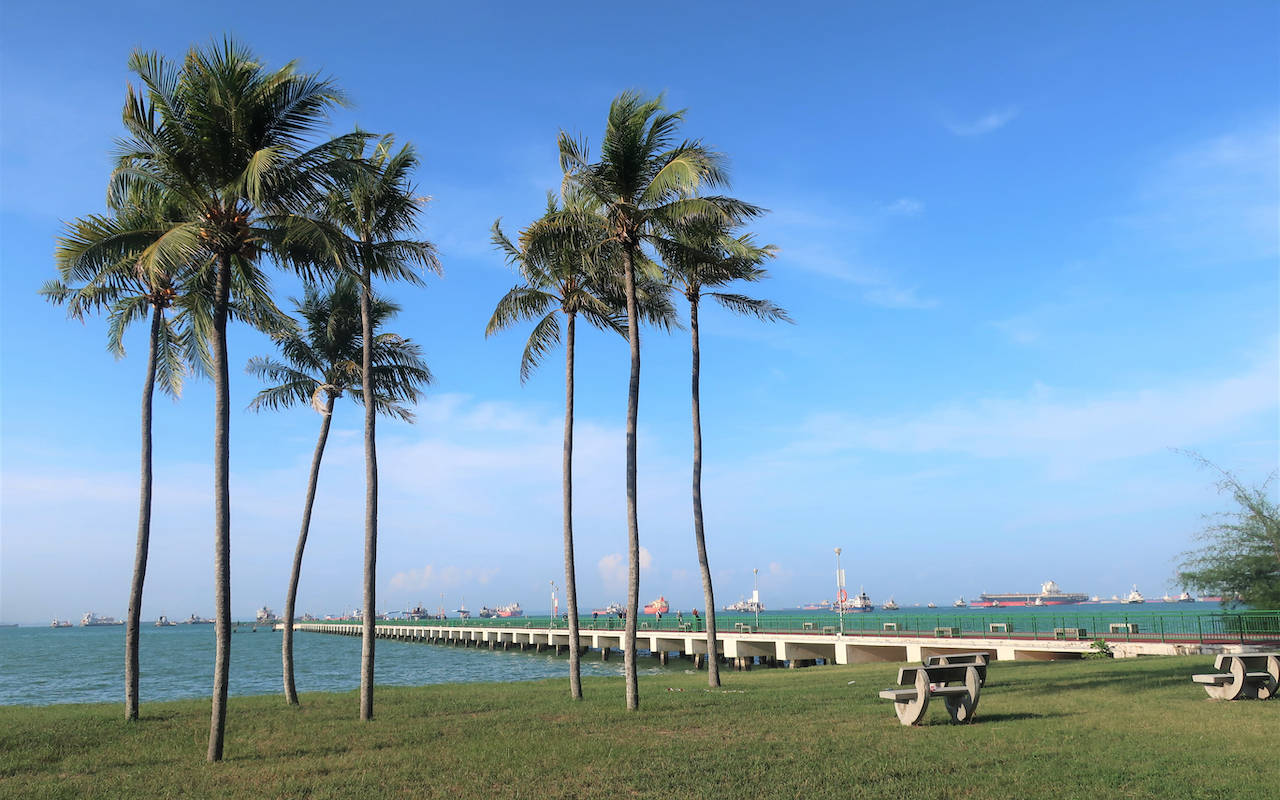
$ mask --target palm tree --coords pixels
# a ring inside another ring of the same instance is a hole
[[[318,483],[319,473],[336,400],[350,392],[358,402],[363,400],[360,360],[363,347],[360,316],[360,290],[353,279],[343,275],[327,293],[309,286],[302,302],[293,301],[305,325],[302,330],[283,330],[275,337],[284,362],[262,357],[251,359],[245,371],[275,385],[261,391],[248,406],[252,410],[289,408],[299,403],[308,403],[322,415],[321,428],[312,461],[301,526],[284,609],[284,631],[282,639],[283,678],[287,704],[298,705],[293,653],[293,626],[300,573]],[[376,335],[373,350],[376,409],[379,413],[412,422],[415,416],[402,403],[414,403],[422,396],[419,387],[431,384],[432,378],[417,345],[392,333]],[[370,305],[374,331],[401,310],[394,303],[375,297]]]
[[[121,201],[138,185],[160,193],[180,210],[180,222],[168,234],[209,262],[210,314],[197,322],[201,335],[208,339],[215,396],[214,460],[216,649],[208,760],[221,761],[224,746],[231,635],[230,598],[229,381],[226,326],[233,315],[232,289],[235,282],[268,291],[260,262],[266,253],[307,277],[318,271],[315,260],[300,245],[286,246],[296,228],[308,221],[298,212],[316,201],[337,174],[352,168],[345,154],[364,134],[350,134],[307,149],[307,140],[325,124],[327,110],[347,101],[331,81],[299,72],[294,62],[268,72],[250,50],[229,38],[204,50],[192,48],[179,66],[154,53],[135,51],[128,64],[142,84],[139,90],[130,85],[123,118],[130,137],[120,143],[110,196]]]
[[[693,453],[692,489],[695,540],[704,591],[709,684],[713,689],[720,686],[718,669],[714,593],[705,540],[702,500],[702,476],[703,454],[700,400],[700,365],[701,361],[699,315],[700,300],[709,296],[733,313],[753,316],[766,321],[791,321],[786,312],[769,301],[755,299],[739,294],[705,290],[741,280],[755,282],[767,276],[760,263],[775,256],[777,249],[773,245],[757,246],[749,234],[733,237],[724,225],[696,226],[683,233],[676,242],[660,244],[667,275],[674,288],[681,292],[689,302],[692,351],[692,397]]]
[[[374,369],[373,294],[372,282],[375,277],[421,284],[422,280],[415,267],[442,274],[434,245],[424,240],[412,238],[417,232],[417,217],[428,199],[416,194],[409,178],[419,161],[411,144],[394,151],[394,136],[381,137],[368,155],[364,155],[364,139],[356,139],[346,155],[360,163],[361,169],[348,171],[318,207],[314,242],[327,242],[340,268],[358,279],[361,290],[362,351],[361,382],[365,410],[366,506],[360,716],[365,721],[373,718],[378,483],[376,453],[376,406],[374,381],[367,379]]]
[[[153,479],[152,444],[153,399],[157,382],[162,392],[176,398],[180,396],[186,369],[183,353],[189,338],[182,308],[192,297],[179,293],[179,279],[170,273],[139,270],[141,254],[159,243],[169,225],[163,210],[139,197],[109,216],[92,215],[69,224],[59,239],[55,259],[61,279],[47,282],[39,293],[57,305],[68,304],[68,317],[82,321],[90,313],[105,310],[109,312],[108,349],[118,360],[126,355],[122,337],[129,324],[151,317],[141,412],[141,468],[138,528],[126,630],[125,692],[127,722],[139,718],[139,643],[141,606],[149,549]],[[167,314],[178,303],[178,320]]]
[[[666,240],[674,229],[700,219],[733,223],[758,215],[759,208],[722,196],[695,197],[699,189],[728,184],[722,156],[697,141],[675,142],[676,132],[685,112],[664,112],[662,96],[650,99],[631,91],[619,95],[611,105],[598,163],[591,163],[586,146],[559,132],[560,157],[567,187],[574,187],[599,207],[590,214],[603,233],[602,241],[617,248],[622,262],[627,312],[630,370],[626,432],[626,479],[629,571],[628,606],[624,646],[627,708],[639,709],[635,638],[639,604],[639,552],[636,447],[640,370],[640,346],[636,271],[642,263],[644,245]]]
[[[624,333],[616,302],[610,302],[610,288],[616,299],[616,280],[609,286],[610,274],[593,268],[586,255],[591,230],[557,227],[552,224],[560,210],[554,198],[549,196],[545,217],[522,232],[519,247],[502,232],[499,220],[492,225],[492,241],[518,271],[525,284],[512,288],[499,302],[486,328],[486,337],[524,321],[537,321],[524,349],[520,367],[521,383],[526,382],[548,351],[561,342],[559,315],[565,316],[565,415],[562,465],[564,550],[567,612],[569,621],[570,683],[572,699],[582,699],[579,626],[573,540],[572,507],[572,467],[574,415],[575,325],[579,314],[598,328]]]

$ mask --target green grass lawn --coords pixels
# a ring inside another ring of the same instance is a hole
[[[142,722],[125,724],[121,705],[0,707],[0,796],[41,798],[174,797],[288,798],[594,798],[598,797],[715,798],[1271,798],[1280,796],[1280,701],[1213,702],[1189,677],[1212,666],[1205,656],[1144,659],[992,664],[974,725],[952,727],[940,700],[931,707],[926,727],[904,728],[877,692],[896,681],[896,664],[725,673],[725,692],[705,692],[705,673],[642,678],[642,711],[626,712],[621,679],[587,679],[584,703],[567,699],[567,680],[511,684],[477,684],[378,689],[375,722],[360,724],[356,694],[303,695],[301,708],[286,708],[280,697],[231,698],[225,762],[207,765],[208,701],[144,704]]]

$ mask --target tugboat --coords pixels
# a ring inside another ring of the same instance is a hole
[[[669,604],[662,595],[656,600],[644,606],[643,613],[648,614],[668,613],[669,609]]]
[[[486,619],[492,618],[496,616],[495,610],[488,608],[487,606],[483,606],[478,613],[479,618]]]
[[[183,624],[196,625],[213,624],[213,620],[200,617],[197,614],[193,613],[188,619],[183,621]]]
[[[73,627],[72,621],[60,621],[55,618],[52,622],[50,628],[69,628]]]
[[[937,605],[932,602],[927,603],[927,608],[932,609],[936,609]]]
[[[163,627],[176,626],[176,623],[171,622],[166,615],[160,615],[155,624],[156,627]]]
[[[953,603],[953,607],[958,608],[966,608],[968,605],[965,600],[961,597],[959,598]]]
[[[889,611],[894,611],[899,610],[899,606],[894,600],[892,596],[889,600],[882,604],[882,610]]]

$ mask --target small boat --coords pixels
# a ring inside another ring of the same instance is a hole
[[[996,608],[1003,607],[999,600],[992,600],[989,607]]]
[[[519,617],[524,616],[524,613],[518,602],[516,602],[509,605],[497,607],[494,611],[495,616],[500,618]]]
[[[183,624],[195,625],[214,624],[213,620],[200,617],[197,614],[193,613],[188,619],[183,621]]]
[[[886,611],[894,611],[899,610],[899,606],[894,600],[892,596],[889,600],[882,604],[882,609]]]
[[[959,598],[953,603],[953,607],[958,608],[966,608],[968,605],[965,600],[961,597]]]
[[[166,615],[160,615],[155,624],[156,627],[163,627],[176,626],[176,623],[171,622]]]
[[[1191,603],[1196,602],[1196,599],[1188,592],[1184,590],[1172,601],[1176,603]]]
[[[1146,602],[1145,598],[1141,594],[1134,585],[1133,590],[1120,602],[1127,604],[1142,604]]]
[[[935,609],[939,607],[935,604],[936,603],[931,602],[927,604],[927,608],[931,609]]]
[[[669,610],[669,605],[664,596],[660,596],[657,600],[652,601],[648,604],[644,606],[643,613],[648,614],[654,614],[667,613]]]

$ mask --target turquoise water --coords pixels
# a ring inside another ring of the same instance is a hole
[[[42,705],[66,703],[123,702],[124,627],[65,628],[29,627],[0,629],[0,705]],[[568,656],[416,644],[378,640],[376,654],[376,683],[380,685],[417,685],[466,682],[499,682],[568,677]],[[214,629],[212,625],[157,628],[145,624],[140,642],[141,692],[143,702],[208,697],[212,689],[214,654]],[[295,636],[295,671],[299,692],[342,692],[359,688],[360,638],[298,632]],[[281,634],[262,626],[256,633],[242,627],[233,635],[230,692],[234,695],[282,694]],[[596,652],[583,658],[583,676],[622,676],[623,663],[620,653],[605,664]],[[656,658],[640,658],[642,675],[684,670],[688,664],[674,662],[670,668],[660,667]]]

